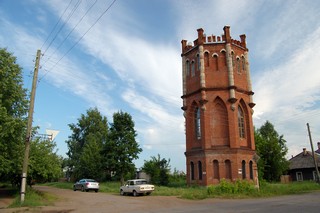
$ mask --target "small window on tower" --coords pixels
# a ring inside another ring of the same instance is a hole
[[[237,72],[240,73],[241,73],[240,60],[239,56],[238,58],[237,56]]]
[[[200,59],[200,57],[198,53],[197,56],[197,70],[200,71],[201,64]]]
[[[191,75],[192,77],[195,76],[195,63],[193,60],[191,63]]]
[[[245,67],[246,63],[244,56],[242,56],[242,70],[245,71]]]
[[[235,56],[233,51],[231,52],[232,62],[232,67],[236,66],[235,65]]]
[[[194,180],[194,163],[192,162],[191,161],[190,166],[191,180]]]
[[[186,62],[186,75],[189,76],[190,74],[190,63],[188,59]]]
[[[219,66],[218,55],[216,54],[213,55],[215,67],[216,71],[219,71]]]
[[[205,66],[208,67],[209,67],[209,53],[207,52],[205,52],[204,55]]]

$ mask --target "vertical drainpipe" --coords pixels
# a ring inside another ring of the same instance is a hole
[[[232,104],[231,106],[233,110],[235,109],[234,104],[234,103],[236,100],[235,96],[234,81],[234,77],[232,61],[231,48],[231,41],[230,30],[230,26],[226,26],[224,27],[224,31],[226,46],[226,53],[227,67],[228,73],[229,91],[229,100]]]

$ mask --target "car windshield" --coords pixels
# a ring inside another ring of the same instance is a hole
[[[97,182],[95,180],[91,179],[87,179],[87,182]]]

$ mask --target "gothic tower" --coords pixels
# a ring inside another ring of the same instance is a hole
[[[232,181],[239,179],[253,180],[257,184],[256,157],[255,153],[254,132],[252,117],[254,104],[252,98],[253,93],[251,86],[250,74],[248,58],[248,50],[246,46],[246,35],[240,35],[240,41],[232,39],[230,35],[230,27],[226,25],[223,29],[225,33],[221,36],[206,36],[203,29],[198,29],[198,37],[193,43],[189,43],[185,40],[181,41],[182,45],[183,83],[183,106],[186,129],[186,149],[187,183],[190,185],[194,184],[205,185],[218,184],[222,178]]]

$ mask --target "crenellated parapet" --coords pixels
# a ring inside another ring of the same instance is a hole
[[[224,28],[224,32],[225,33],[220,36],[213,35],[207,36],[204,34],[204,30],[201,28],[198,29],[198,38],[192,42],[188,42],[187,40],[183,40],[181,41],[182,45],[182,54],[186,53],[187,52],[195,47],[203,44],[222,43],[230,43],[234,45],[238,46],[247,50],[246,43],[246,35],[244,34],[240,35],[240,40],[233,39],[230,35],[230,28],[229,26],[225,26]]]

